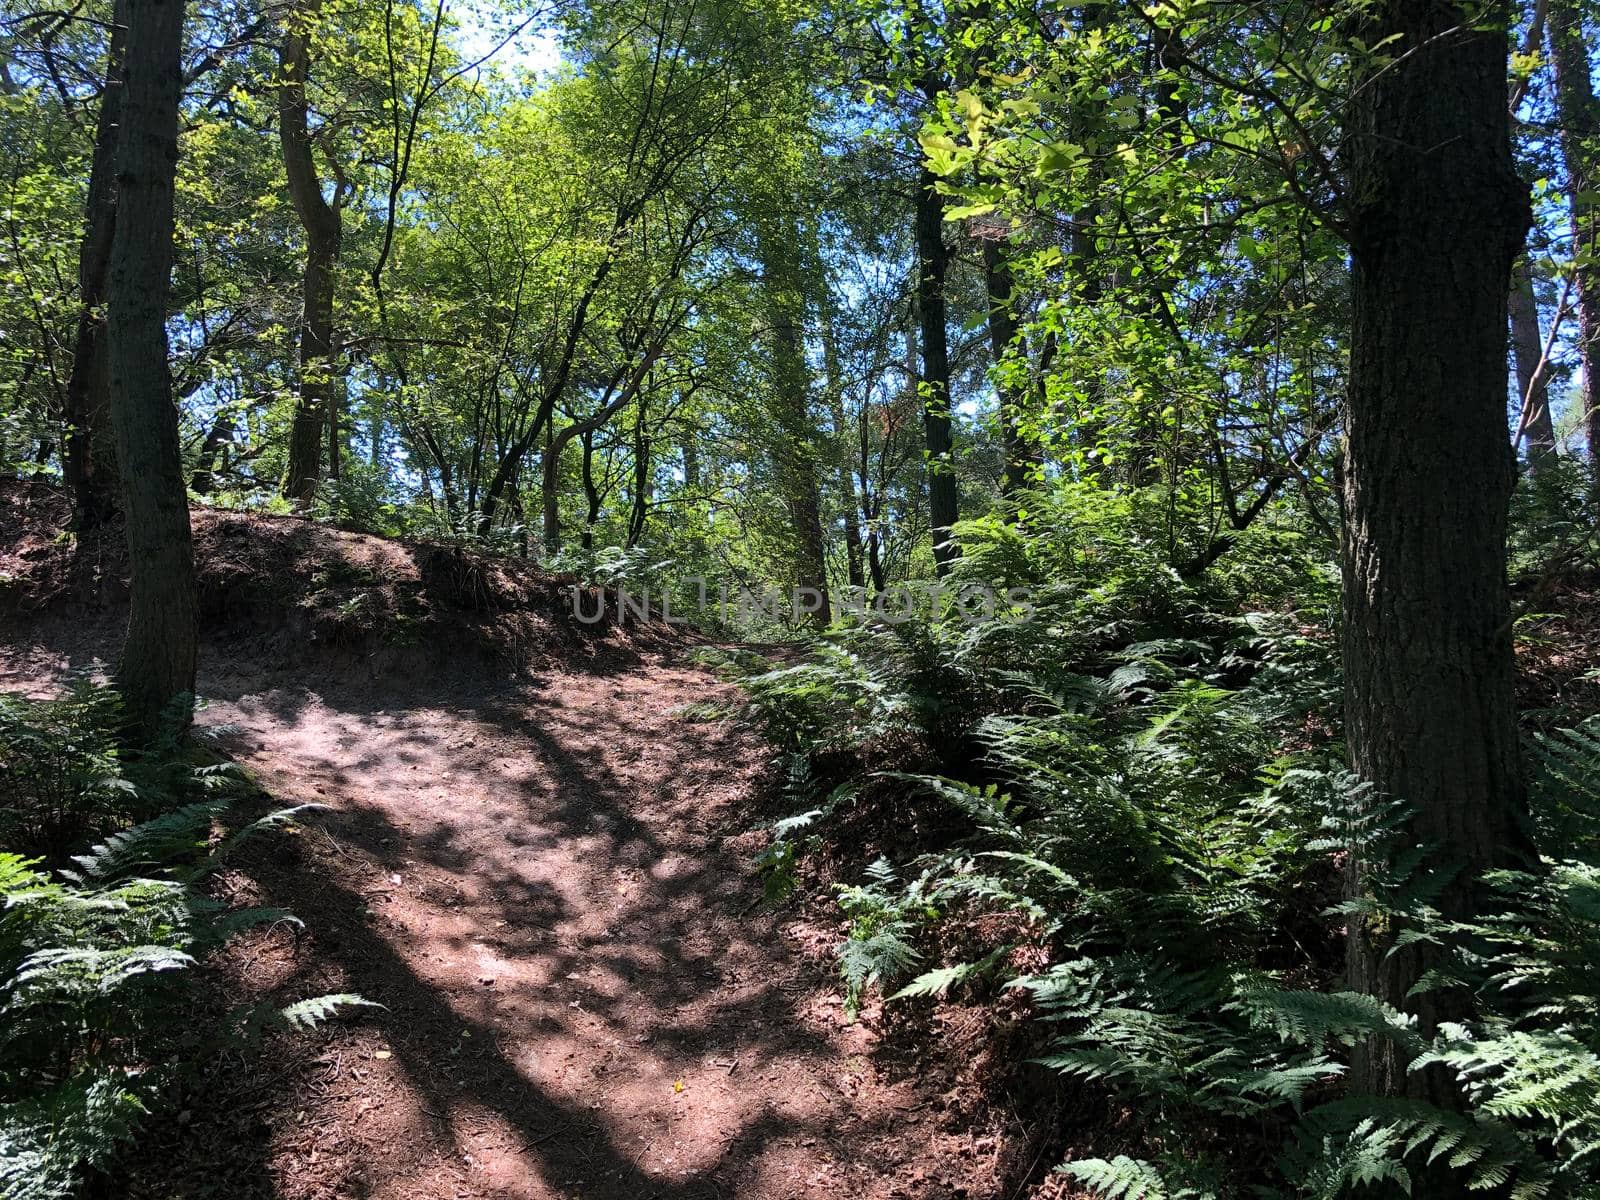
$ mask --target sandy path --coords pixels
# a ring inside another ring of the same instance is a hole
[[[322,988],[347,988],[386,1005],[387,1011],[234,1065],[185,1114],[156,1181],[130,1180],[133,1194],[383,1198],[916,1197],[982,1193],[916,1169],[935,1133],[927,1099],[911,1081],[884,1079],[871,1063],[872,1035],[842,1021],[837,1003],[759,900],[749,791],[765,750],[744,730],[682,717],[680,706],[725,693],[708,672],[664,656],[483,691],[417,679],[351,686],[290,673],[211,672],[200,682],[212,702],[201,723],[236,725],[226,744],[280,802],[321,801],[331,810],[233,882],[242,898],[286,905],[306,920],[308,933],[275,932],[233,955],[227,968],[254,990],[297,997]],[[69,657],[38,647],[0,651],[0,687],[37,686]]]

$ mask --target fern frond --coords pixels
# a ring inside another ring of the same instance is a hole
[[[382,1008],[386,1006],[352,993],[328,994],[299,1001],[278,1010],[278,1015],[284,1025],[294,1029],[309,1031],[334,1018],[356,1008]]]
[[[209,801],[189,805],[108,837],[85,854],[72,857],[79,870],[61,872],[69,880],[79,884],[112,882],[142,869],[171,865],[198,856],[207,841],[212,823],[227,807],[224,801]]]

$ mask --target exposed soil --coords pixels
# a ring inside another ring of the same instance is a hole
[[[191,511],[201,631],[233,640],[251,636],[248,658],[308,658],[320,667],[362,667],[366,673],[404,671],[430,659],[459,667],[463,656],[499,675],[658,644],[669,630],[658,622],[617,623],[615,605],[584,592],[582,622],[575,617],[574,576],[546,573],[533,563],[444,544],[383,538],[297,518],[198,508]],[[115,524],[76,538],[65,532],[71,506],[67,495],[45,483],[0,481],[0,621],[26,622],[33,618],[117,609],[127,602],[124,532]]]
[[[202,511],[194,519],[204,635],[200,725],[256,777],[270,806],[314,802],[327,808],[218,880],[223,900],[288,907],[306,923],[246,934],[212,961],[210,1006],[352,991],[383,1005],[215,1064],[142,1134],[138,1149],[104,1191],[113,1196],[247,1200],[779,1197],[1063,1199],[1074,1194],[1062,1176],[1046,1177],[1066,1143],[1117,1150],[1118,1111],[1093,1090],[1065,1093],[1018,1070],[1039,1031],[1009,996],[908,1004],[844,1019],[830,955],[841,934],[827,884],[855,877],[864,859],[925,833],[921,811],[892,803],[841,827],[837,846],[807,865],[810,903],[774,914],[763,906],[754,864],[771,818],[770,751],[749,729],[703,716],[736,700],[673,629],[575,621],[569,581],[517,561],[339,531],[300,520]],[[56,534],[67,507],[52,488],[0,485],[0,689],[50,693],[72,670],[104,671],[120,640],[125,594],[117,531],[79,542]],[[1522,700],[1533,712],[1600,708],[1593,583],[1572,580],[1521,633]]]
[[[208,703],[199,717],[278,805],[313,802],[329,806],[294,833],[268,842],[220,884],[229,902],[283,905],[306,922],[248,934],[216,958],[213,971],[226,1002],[352,991],[384,1005],[307,1035],[275,1037],[260,1053],[220,1063],[149,1130],[112,1194],[155,1197],[430,1200],[438,1198],[1013,1197],[1035,1150],[1010,1120],[955,1105],[957,1065],[880,1042],[877,1021],[846,1022],[830,974],[831,927],[763,908],[753,860],[764,843],[761,776],[771,752],[745,728],[690,716],[685,706],[734,697],[670,639],[584,631],[601,649],[527,654],[541,669],[511,674],[419,647],[378,659],[274,654],[284,631],[227,625],[214,610],[198,689]],[[71,670],[103,668],[121,636],[118,604],[95,610],[52,603],[44,614],[0,616],[0,689],[47,692]],[[265,538],[334,539],[343,557],[364,551],[346,535],[268,530]]]

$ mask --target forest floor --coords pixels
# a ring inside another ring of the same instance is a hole
[[[383,1005],[310,1035],[275,1037],[261,1053],[220,1062],[147,1134],[118,1195],[289,1200],[511,1198],[1013,1197],[1023,1141],[952,1110],[946,1096],[959,1069],[892,1046],[871,1021],[848,1022],[829,974],[837,930],[795,911],[767,910],[753,861],[765,841],[762,772],[771,752],[737,723],[690,716],[699,702],[733,700],[731,687],[694,662],[688,646],[661,642],[560,659],[513,678],[463,659],[416,659],[411,670],[354,665],[348,656],[272,655],[272,638],[208,639],[198,688],[208,704],[198,718],[278,805],[326,804],[294,834],[270,840],[219,883],[227,901],[285,906],[306,923],[250,933],[214,962],[219,1003],[352,991]],[[115,654],[121,617],[115,604],[95,615],[63,610],[0,618],[0,689],[53,691],[71,670],[101,668]]]

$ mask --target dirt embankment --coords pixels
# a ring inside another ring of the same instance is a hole
[[[200,511],[194,517],[204,639],[198,690],[209,704],[197,718],[264,787],[271,805],[316,802],[328,807],[300,831],[263,844],[217,883],[228,903],[282,905],[306,923],[252,931],[211,963],[222,1006],[351,990],[386,1006],[214,1065],[151,1124],[109,1183],[108,1195],[279,1200],[696,1200],[712,1199],[1012,1200],[1041,1159],[1039,1128],[992,1104],[969,1112],[960,1063],[900,1043],[877,1018],[845,1019],[831,961],[840,930],[832,908],[769,911],[755,865],[775,803],[762,778],[772,753],[750,729],[705,715],[734,707],[734,690],[692,660],[679,630],[577,621],[568,581],[522,563],[349,533],[301,520]],[[120,640],[125,594],[116,532],[81,542],[62,535],[67,505],[48,487],[0,488],[0,688],[49,694],[70,671],[110,661]]]
[[[530,562],[437,543],[395,540],[341,529],[305,519],[197,508],[192,515],[202,635],[255,657],[292,661],[309,651],[365,662],[373,672],[462,668],[520,671],[579,658],[636,653],[662,644],[669,631],[658,623],[616,623],[616,606],[583,599],[582,613],[600,620],[579,620],[574,576],[547,573]],[[125,606],[127,567],[121,528],[115,526],[79,539],[68,532],[70,501],[60,490],[42,483],[0,483],[0,623],[14,631],[116,615]]]

